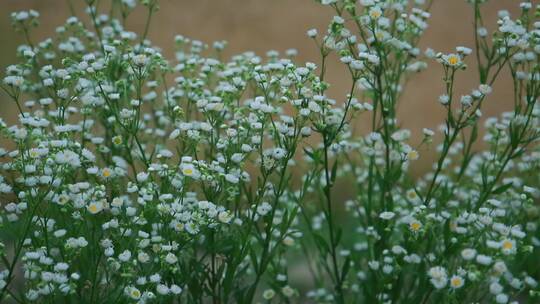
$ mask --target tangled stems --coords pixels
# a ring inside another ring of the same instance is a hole
[[[430,16],[430,2],[320,0],[335,12],[326,32],[308,31],[321,55],[319,66],[313,63],[297,64],[290,49],[283,58],[273,50],[263,57],[247,52],[223,61],[225,42],[208,44],[176,35],[175,59],[168,61],[150,41],[149,30],[158,1],[142,1],[148,10],[142,35],[125,30],[126,19],[138,3],[130,0],[112,1],[106,16],[103,1],[87,1],[90,26],[72,16],[52,39],[37,43],[30,41],[30,28],[37,25],[38,12],[14,12],[11,23],[28,39],[17,51],[21,62],[7,68],[2,87],[19,110],[18,123],[10,127],[0,119],[0,135],[16,147],[0,149],[0,197],[2,201],[0,232],[14,237],[1,241],[2,248],[13,248],[14,255],[3,254],[0,266],[0,300],[20,302],[155,303],[364,303],[457,303],[484,300],[506,303],[524,296],[534,302],[539,294],[534,255],[538,232],[539,107],[538,23],[533,20],[531,3],[521,3],[522,14],[513,20],[507,12],[500,12],[496,31],[490,35],[485,28],[479,1],[473,1],[475,49],[460,46],[451,54],[417,48]],[[436,131],[423,128],[421,144],[414,144],[413,131],[402,128],[397,109],[408,79],[428,66],[428,62],[443,66],[445,90],[438,100],[446,117],[440,128],[441,138],[433,170],[420,179],[408,170],[436,140]],[[498,92],[491,87],[508,70],[513,79],[514,109],[483,122],[481,108]],[[334,101],[326,74],[333,65],[343,65],[351,80],[350,89]],[[458,80],[475,51],[479,81],[470,93],[457,98]],[[369,130],[357,130],[356,123],[364,118],[371,124]],[[312,278],[298,281],[297,272]]]

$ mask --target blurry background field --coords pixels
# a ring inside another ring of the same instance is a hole
[[[298,50],[297,62],[319,62],[318,50],[305,33],[309,28],[317,28],[322,34],[333,15],[332,9],[320,5],[313,0],[160,0],[160,11],[154,16],[148,37],[161,48],[168,58],[174,58],[173,39],[176,33],[208,43],[218,40],[228,40],[225,56],[251,50],[262,56],[269,50],[285,51],[291,47]],[[444,119],[443,108],[437,103],[437,97],[443,92],[442,70],[436,62],[430,61],[428,70],[414,76],[405,89],[405,93],[399,108],[399,123],[413,132],[413,136],[420,136],[423,127],[435,129]],[[67,0],[0,0],[0,69],[4,75],[5,67],[14,62],[16,46],[24,42],[22,36],[12,30],[9,16],[12,11],[34,9],[40,12],[41,26],[31,34],[36,43],[52,35],[56,27],[62,24],[71,15]],[[442,52],[451,52],[459,45],[473,47],[473,19],[471,6],[464,0],[435,0],[431,13],[430,26],[421,43],[422,50],[429,47]],[[486,101],[483,109],[484,117],[493,116],[511,107],[512,99],[509,76],[502,76],[495,84],[494,92]],[[330,96],[339,101],[343,100],[350,84],[350,79],[340,64],[331,65],[327,79],[331,84]],[[485,23],[493,28],[496,23],[498,10],[505,9],[515,15],[519,1],[505,0],[495,0],[485,6]],[[470,69],[458,75],[458,94],[466,94],[479,85],[476,70]],[[0,116],[10,124],[16,121],[16,108],[4,93],[0,92]],[[429,169],[434,158],[433,151],[423,149],[419,160],[411,166],[416,175]],[[146,15],[146,11],[139,7],[129,19],[127,29],[139,33],[143,31]],[[84,0],[72,0],[78,17],[87,21],[84,14]],[[368,122],[359,117],[357,130],[367,130]],[[466,59],[469,65],[474,66],[474,55]],[[108,6],[109,1],[101,1]],[[337,64],[337,58],[332,58]]]

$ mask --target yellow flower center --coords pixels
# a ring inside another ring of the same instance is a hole
[[[104,178],[105,177],[106,178],[111,176],[111,171],[108,169],[104,169],[102,174]]]
[[[184,175],[188,175],[188,176],[193,174],[193,169],[189,168],[187,168],[183,170]]]
[[[459,278],[455,277],[457,278],[452,278],[451,282],[452,286],[456,287],[461,285],[462,281],[461,278]]]
[[[457,65],[459,62],[459,58],[457,56],[453,55],[448,58],[448,59],[449,64],[452,65]]]
[[[407,156],[409,160],[414,160],[418,159],[419,155],[418,152],[413,150],[413,151],[408,152]]]
[[[411,229],[414,231],[418,231],[421,227],[421,223],[417,222],[412,222],[410,225]]]
[[[509,250],[513,248],[513,245],[511,241],[505,240],[502,245],[503,249]]]
[[[377,19],[383,14],[380,11],[376,10],[372,10],[370,13],[370,17],[373,19]]]
[[[131,297],[138,298],[142,295],[141,294],[140,291],[136,290],[132,290],[131,295],[133,296]]]
[[[98,212],[98,208],[96,204],[91,204],[88,208],[89,212],[93,213],[94,214]]]

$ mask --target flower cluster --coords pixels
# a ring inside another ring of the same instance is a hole
[[[40,15],[34,11],[12,13],[13,27],[24,33],[27,43],[17,48],[19,63],[8,66],[1,87],[19,111],[17,123],[9,125],[0,119],[1,146],[0,151],[0,246],[0,301],[31,302],[154,303],[250,303],[254,302],[381,303],[447,303],[476,302],[488,299],[497,303],[516,303],[525,297],[534,302],[539,297],[540,211],[540,145],[540,64],[540,7],[524,1],[518,19],[502,10],[493,34],[484,27],[481,9],[485,1],[470,1],[474,12],[475,47],[460,46],[450,53],[419,49],[418,43],[429,22],[431,1],[383,0],[321,0],[336,13],[323,35],[317,28],[306,31],[322,55],[320,63],[296,63],[292,49],[282,56],[274,50],[261,57],[249,51],[223,60],[224,41],[209,44],[176,35],[174,60],[168,60],[147,37],[149,22],[159,7],[156,0],[141,1],[148,13],[146,29],[141,35],[125,29],[124,23],[138,2],[112,1],[111,15],[99,13],[95,1],[87,0],[87,22],[71,17],[56,30],[57,36],[35,43],[30,34]],[[396,111],[407,79],[427,68],[428,64],[441,65],[445,89],[436,102],[447,115],[438,129],[423,128],[421,135],[402,128]],[[512,110],[484,120],[481,105],[497,92],[492,85],[506,71],[513,81],[514,102]],[[350,90],[337,97],[329,96],[325,75],[328,64],[343,65],[350,78]],[[438,153],[431,172],[416,178],[409,169],[425,150],[432,148]],[[456,96],[456,81],[463,69],[477,69],[478,81],[467,95]],[[371,121],[368,131],[354,128],[357,118]],[[351,190],[344,199],[339,189],[350,186]],[[298,271],[314,280],[298,280]]]

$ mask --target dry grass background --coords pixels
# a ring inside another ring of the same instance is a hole
[[[313,0],[160,0],[160,11],[155,16],[149,32],[149,38],[163,49],[167,58],[173,58],[173,37],[178,34],[210,43],[216,40],[228,40],[227,56],[249,50],[264,55],[267,50],[284,51],[289,48],[296,48],[299,53],[296,59],[300,62],[319,60],[317,49],[305,33],[309,28],[317,28],[322,33],[333,15],[331,9],[321,6]],[[423,127],[435,128],[444,120],[444,113],[436,98],[443,92],[442,69],[433,61],[428,70],[414,76],[408,84],[398,111],[400,124],[419,136]],[[9,14],[14,10],[33,9],[40,11],[41,26],[31,34],[33,40],[40,41],[54,33],[54,29],[63,23],[70,14],[65,0],[0,0],[0,68],[3,74],[6,66],[15,61],[15,50],[18,44],[23,43],[22,37],[11,30]],[[430,26],[421,42],[422,49],[429,47],[441,52],[452,52],[457,45],[473,47],[472,10],[465,0],[435,0],[431,13]],[[483,111],[485,117],[494,115],[510,108],[512,103],[509,77],[503,76],[496,82],[493,94],[488,98]],[[328,80],[332,85],[329,95],[338,100],[344,99],[350,84],[346,72],[337,64],[329,69]],[[505,9],[516,15],[519,1],[507,0],[492,0],[484,9],[486,24],[495,25],[498,10]],[[478,85],[478,77],[475,70],[471,68],[459,75],[458,93],[467,93]],[[10,123],[16,122],[16,107],[0,91],[0,116]],[[417,173],[426,172],[435,157],[433,151],[421,150],[422,158],[411,167]],[[145,11],[139,8],[130,19],[127,29],[141,33],[145,22]],[[83,0],[72,0],[75,4],[79,18],[83,16]],[[369,123],[360,117],[358,124],[359,131]],[[466,62],[474,67],[474,60],[471,56]],[[104,5],[109,0],[102,0]]]

